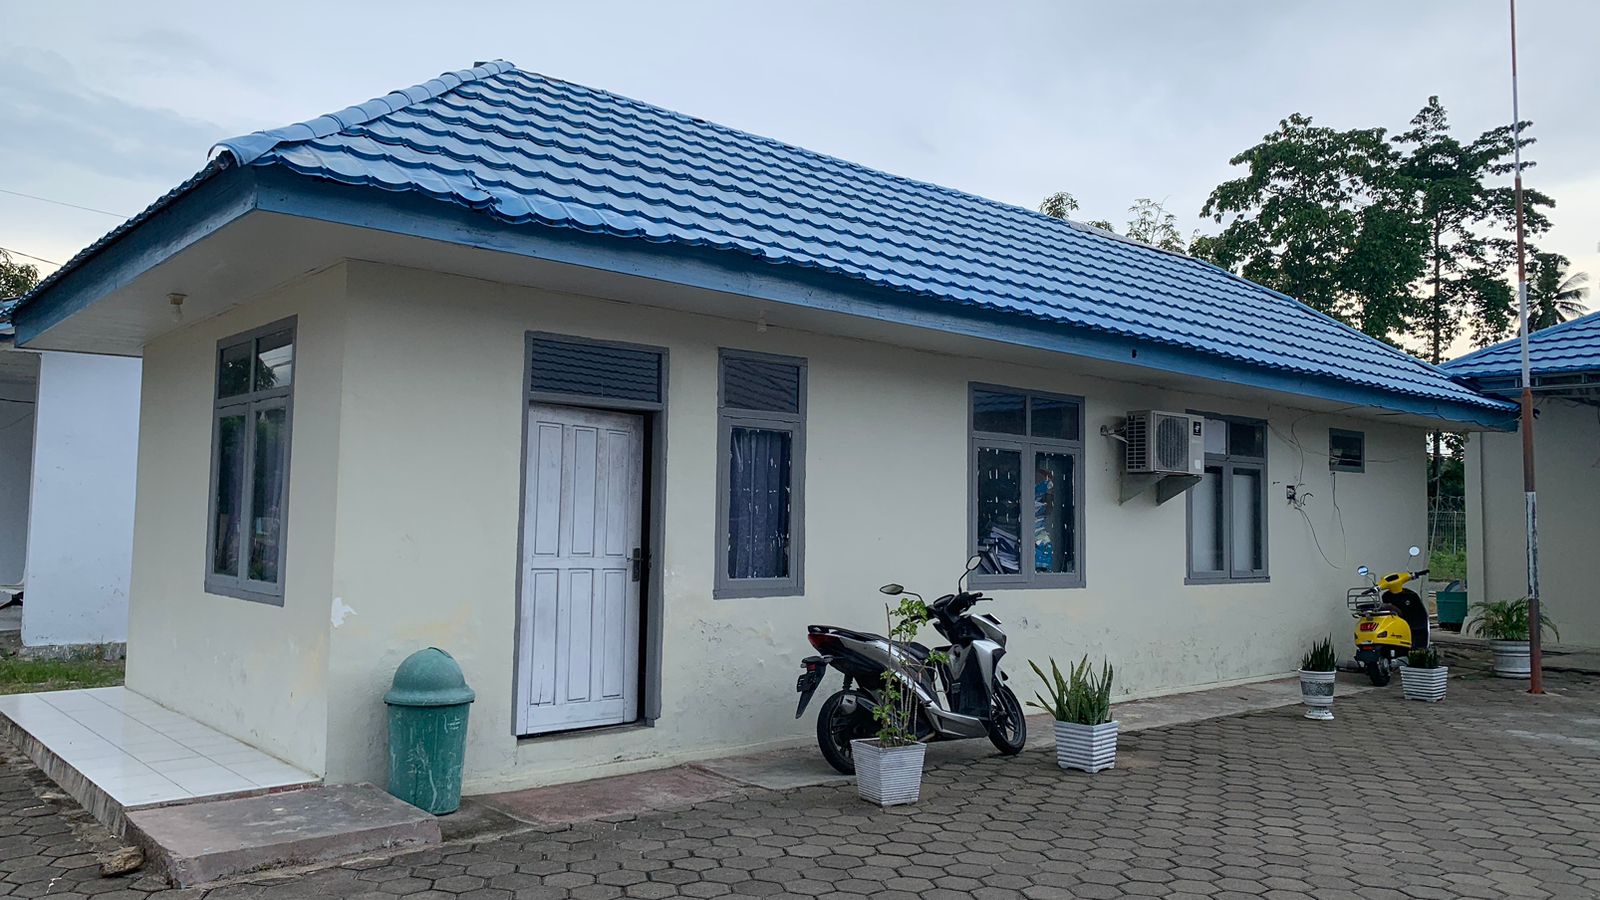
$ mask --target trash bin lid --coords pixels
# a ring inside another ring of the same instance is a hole
[[[473,702],[476,694],[466,683],[461,669],[451,655],[440,649],[431,647],[413,653],[402,662],[395,672],[391,688],[384,696],[385,703],[392,705],[425,707],[463,704]]]

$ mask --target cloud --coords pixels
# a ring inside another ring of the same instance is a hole
[[[0,158],[6,159],[6,180],[22,183],[46,171],[59,172],[64,165],[95,173],[137,180],[170,178],[174,170],[195,171],[204,164],[206,148],[226,134],[226,129],[208,121],[183,115],[170,110],[134,103],[85,85],[67,60],[52,52],[10,47],[0,49],[0,82],[9,86],[0,96]]]

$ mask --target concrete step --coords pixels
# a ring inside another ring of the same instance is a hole
[[[130,811],[127,816],[128,839],[144,849],[149,866],[168,877],[177,887],[191,887],[258,870],[319,862],[399,848],[425,846],[440,843],[440,828],[434,816],[397,799],[369,784],[317,786],[267,795]]]

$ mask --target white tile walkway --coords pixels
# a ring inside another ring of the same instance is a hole
[[[62,759],[125,808],[316,782],[316,777],[121,686],[93,689],[0,696],[0,712]]]

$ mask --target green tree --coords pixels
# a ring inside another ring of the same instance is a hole
[[[1072,194],[1064,191],[1058,191],[1049,195],[1042,200],[1038,208],[1039,212],[1051,217],[1064,220],[1070,218],[1071,214],[1079,210],[1079,203]]]
[[[39,271],[35,266],[14,261],[13,257],[6,251],[0,248],[0,300],[20,296],[28,292],[40,279]]]
[[[1424,342],[1423,356],[1435,364],[1442,362],[1453,340],[1469,325],[1478,343],[1489,343],[1506,335],[1514,318],[1514,292],[1507,275],[1515,261],[1515,193],[1512,187],[1490,183],[1493,179],[1513,174],[1514,132],[1510,125],[1490,129],[1468,144],[1451,136],[1447,113],[1434,95],[1410,122],[1411,129],[1391,138],[1404,152],[1398,173],[1411,194],[1420,225],[1426,230],[1421,291],[1411,309],[1406,331]],[[1526,232],[1531,238],[1548,230],[1549,221],[1540,208],[1553,206],[1553,200],[1538,191],[1524,190]],[[1521,137],[1524,148],[1534,139]],[[1524,161],[1524,170],[1534,164]]]
[[[1590,291],[1588,285],[1589,275],[1584,272],[1568,272],[1569,260],[1564,256],[1554,253],[1536,253],[1532,261],[1528,289],[1530,329],[1535,332],[1587,314],[1583,303]]]
[[[1161,249],[1179,253],[1186,253],[1187,247],[1176,225],[1176,216],[1165,209],[1164,201],[1158,202],[1148,198],[1138,198],[1128,211],[1132,217],[1127,224],[1126,236]]]
[[[1353,324],[1371,336],[1386,340],[1406,323],[1410,301],[1409,286],[1420,270],[1426,235],[1415,215],[1414,195],[1399,176],[1400,153],[1388,142],[1384,128],[1340,130],[1315,125],[1312,118],[1297,113],[1280,122],[1278,129],[1230,160],[1232,165],[1246,167],[1245,175],[1218,186],[1208,197],[1201,214],[1225,226],[1218,235],[1196,237],[1190,252]]]

